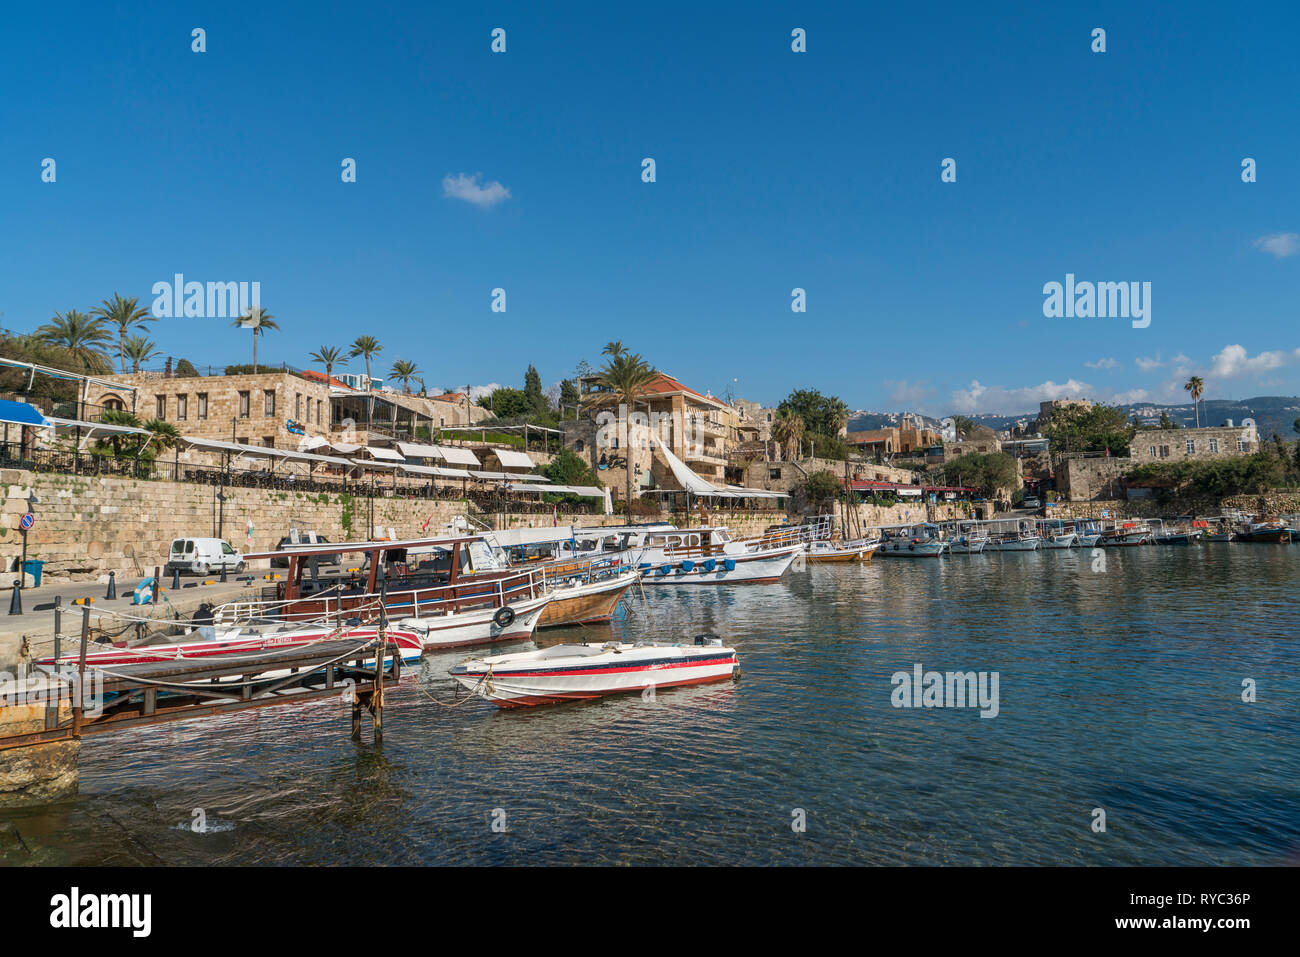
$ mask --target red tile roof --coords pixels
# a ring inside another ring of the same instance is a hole
[[[312,370],[302,370],[301,375],[310,380],[334,386],[345,388],[350,388],[347,384],[336,378],[331,376],[327,378],[326,374]]]
[[[666,395],[680,392],[691,395],[705,401],[713,402],[721,406],[726,406],[725,402],[715,397],[704,395],[695,390],[690,388],[675,378],[665,373],[661,372],[644,387],[643,391],[647,393]]]

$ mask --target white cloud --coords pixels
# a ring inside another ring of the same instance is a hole
[[[454,176],[450,175],[445,176],[442,182],[444,196],[463,200],[484,208],[493,206],[511,197],[510,190],[499,182],[495,181],[480,185],[479,180],[482,174],[477,172],[471,176],[463,172]]]
[[[976,380],[972,381],[970,388],[952,392],[952,404],[955,411],[961,413],[985,412],[1010,413],[1036,410],[1039,403],[1054,399],[1089,397],[1096,392],[1090,384],[1070,378],[1062,384],[1049,380],[1034,386],[1010,389],[999,387],[984,387]]]
[[[1260,237],[1254,241],[1254,246],[1280,259],[1295,255],[1300,252],[1300,234],[1293,232],[1288,233],[1279,233]]]
[[[1252,357],[1242,345],[1232,344],[1226,346],[1212,358],[1211,375],[1221,378],[1233,378],[1245,375],[1258,374],[1271,371],[1300,359],[1300,348],[1291,352],[1279,351],[1262,352]]]
[[[1149,372],[1162,367],[1167,364],[1160,360],[1159,354],[1153,358],[1139,357],[1134,360],[1136,364],[1142,372]]]
[[[928,380],[921,380],[913,382],[885,380],[882,385],[890,389],[889,398],[893,405],[911,408],[918,407],[933,395],[934,389],[930,387]]]
[[[486,385],[478,385],[470,387],[470,398],[475,401],[482,397],[490,394],[503,386],[498,383],[491,383]]]
[[[1096,370],[1115,368],[1118,364],[1116,359],[1110,357],[1106,357],[1093,362],[1084,362],[1086,367]]]

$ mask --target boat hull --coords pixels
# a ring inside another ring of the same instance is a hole
[[[878,550],[878,554],[888,557],[909,558],[938,557],[948,548],[948,543],[929,541],[925,542],[889,542],[882,545]]]
[[[636,573],[579,585],[556,588],[551,594],[552,600],[543,610],[537,624],[538,628],[600,623],[610,621],[627,591],[638,579]]]
[[[811,548],[805,556],[806,561],[810,563],[840,563],[869,562],[878,548],[878,543],[872,542],[860,546],[845,548],[823,548],[819,549]]]
[[[623,644],[618,652],[608,649],[573,657],[562,656],[566,646],[530,653],[469,660],[450,670],[451,677],[465,688],[504,709],[596,699],[604,696],[724,681],[738,674],[739,664],[734,649],[718,647],[660,646],[638,647]],[[593,645],[569,647],[597,648]]]
[[[511,621],[504,623],[496,619],[497,607],[442,616],[436,615],[403,618],[398,623],[399,627],[420,634],[424,650],[473,646],[501,642],[530,640],[544,610],[551,600],[549,595],[517,602],[511,605],[514,615]]]
[[[719,556],[707,558],[677,559],[668,558],[660,562],[651,563],[650,567],[644,570],[644,579],[650,585],[762,584],[778,582],[796,559],[804,552],[804,546],[800,544],[752,554]],[[712,569],[708,567],[710,562],[714,563]]]

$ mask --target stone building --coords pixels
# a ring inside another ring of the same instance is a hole
[[[734,404],[738,420],[739,443],[765,443],[771,440],[772,425],[777,417],[777,408],[764,407],[759,403],[742,399],[737,399]]]
[[[1130,454],[1133,464],[1147,464],[1155,462],[1171,462],[1189,459],[1202,460],[1251,454],[1259,450],[1259,438],[1257,429],[1253,424],[1246,427],[1228,423],[1220,427],[1212,427],[1147,430],[1137,432],[1130,445]]]
[[[845,441],[867,457],[882,457],[895,454],[909,454],[922,453],[928,448],[939,443],[940,437],[938,432],[922,425],[907,422],[897,427],[846,433]]]
[[[729,452],[740,442],[740,417],[737,410],[719,398],[697,392],[671,376],[660,372],[646,387],[634,410],[619,410],[599,388],[595,376],[582,380],[582,405],[579,419],[564,422],[565,445],[598,468],[602,482],[620,495],[625,487],[627,468],[633,471],[633,496],[654,488],[675,490],[680,487],[663,457],[653,452],[651,434],[700,477],[714,484],[724,484]]]
[[[945,464],[962,455],[971,453],[988,454],[1002,451],[1002,442],[990,431],[988,435],[977,435],[958,440],[947,441],[942,447],[942,460]]]
[[[300,373],[274,370],[255,374],[178,377],[155,373],[136,373],[104,377],[104,383],[88,388],[88,406],[132,410],[142,420],[158,418],[173,424],[182,435],[265,447],[296,448],[314,437],[367,445],[370,440],[430,438],[438,429],[470,425],[490,417],[489,411],[475,405],[462,393],[432,397],[404,394],[397,390],[379,389],[369,393],[352,389],[339,380],[311,370]],[[128,389],[113,390],[112,383],[136,386],[134,398]]]
[[[333,417],[330,386],[289,372],[275,371],[262,373],[230,376],[168,377],[155,373],[135,373],[105,377],[107,382],[128,384],[137,387],[133,410],[130,390],[114,390],[110,383],[87,389],[89,404],[132,411],[142,420],[160,419],[173,425],[182,435],[265,447],[296,448],[305,436],[330,437]]]
[[[1042,432],[1055,411],[1067,408],[1076,407],[1084,409],[1091,409],[1095,403],[1086,399],[1055,399],[1041,402],[1038,418],[1035,424],[1035,431]]]

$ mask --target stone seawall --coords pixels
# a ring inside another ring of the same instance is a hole
[[[93,581],[113,570],[123,580],[148,574],[165,561],[170,542],[177,537],[214,536],[217,517],[216,487],[196,484],[4,470],[0,472],[0,556],[7,570],[23,550],[19,524],[33,492],[39,501],[32,507],[36,521],[28,537],[28,559],[45,560],[44,579],[56,581]],[[370,502],[366,496],[228,487],[225,491],[223,537],[243,551],[271,550],[294,524],[301,532],[313,531],[335,541],[363,538],[368,534]],[[374,523],[378,536],[393,533],[400,537],[444,534],[448,523],[474,509],[461,500],[374,498]],[[552,514],[475,515],[486,524],[513,527],[553,524]],[[561,515],[559,523],[602,524],[619,520],[596,515]]]

